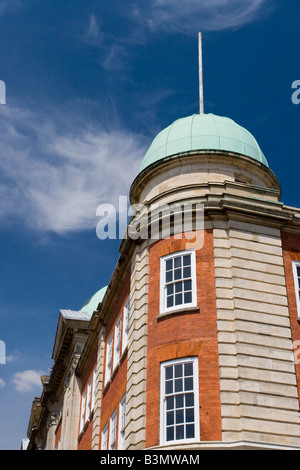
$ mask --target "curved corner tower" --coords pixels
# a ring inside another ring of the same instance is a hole
[[[280,185],[254,137],[245,129],[230,119],[209,114],[197,114],[177,120],[155,137],[142,162],[140,172],[132,184],[130,193],[131,203],[144,205],[149,219],[154,209],[162,225],[165,214],[160,208],[170,207],[171,217],[184,216],[184,207],[190,207],[190,220],[194,221],[199,210],[204,215],[202,227],[190,232],[174,230],[169,237],[150,238],[138,244],[133,262],[131,285],[131,354],[128,359],[128,416],[134,416],[138,409],[145,409],[144,418],[128,427],[128,448],[138,448],[134,442],[142,440],[146,448],[246,448],[262,448],[300,445],[299,404],[292,345],[281,241],[282,206]]]

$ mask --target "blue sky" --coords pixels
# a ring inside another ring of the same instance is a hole
[[[41,393],[39,375],[48,373],[52,365],[51,357],[59,311],[64,308],[79,309],[94,292],[108,283],[118,257],[119,240],[99,240],[96,235],[96,207],[103,203],[116,204],[119,195],[127,195],[130,184],[137,173],[145,152],[157,133],[176,119],[198,112],[198,30],[203,32],[204,88],[205,112],[229,117],[250,131],[257,139],[271,167],[281,182],[284,204],[300,207],[299,177],[300,169],[299,106],[292,103],[292,82],[300,79],[299,60],[299,30],[300,8],[299,0],[120,0],[107,1],[101,0],[0,0],[0,79],[6,83],[6,104],[0,104],[0,280],[0,339],[6,343],[7,363],[0,366],[0,449],[19,449],[21,440],[26,434],[32,399]]]

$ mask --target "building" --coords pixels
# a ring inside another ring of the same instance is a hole
[[[119,259],[108,285],[99,290],[81,310],[60,312],[53,350],[53,367],[49,377],[42,377],[43,393],[33,403],[28,429],[29,449],[95,449],[300,449],[300,415],[299,411],[300,367],[296,352],[300,342],[300,209],[285,206],[281,199],[280,184],[254,137],[246,130],[229,118],[203,113],[178,119],[155,137],[141,164],[141,169],[130,187],[130,202],[141,206],[129,224],[136,236],[129,236],[121,242]],[[172,232],[165,236],[168,226]]]

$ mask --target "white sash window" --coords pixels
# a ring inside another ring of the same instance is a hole
[[[160,314],[187,307],[193,307],[197,305],[196,278],[196,272],[195,251],[193,250],[174,253],[161,258],[160,291]]]

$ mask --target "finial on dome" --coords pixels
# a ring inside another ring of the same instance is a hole
[[[204,114],[204,106],[203,87],[203,73],[202,54],[202,34],[200,31],[198,34],[198,43],[199,63],[199,111],[200,114]]]

